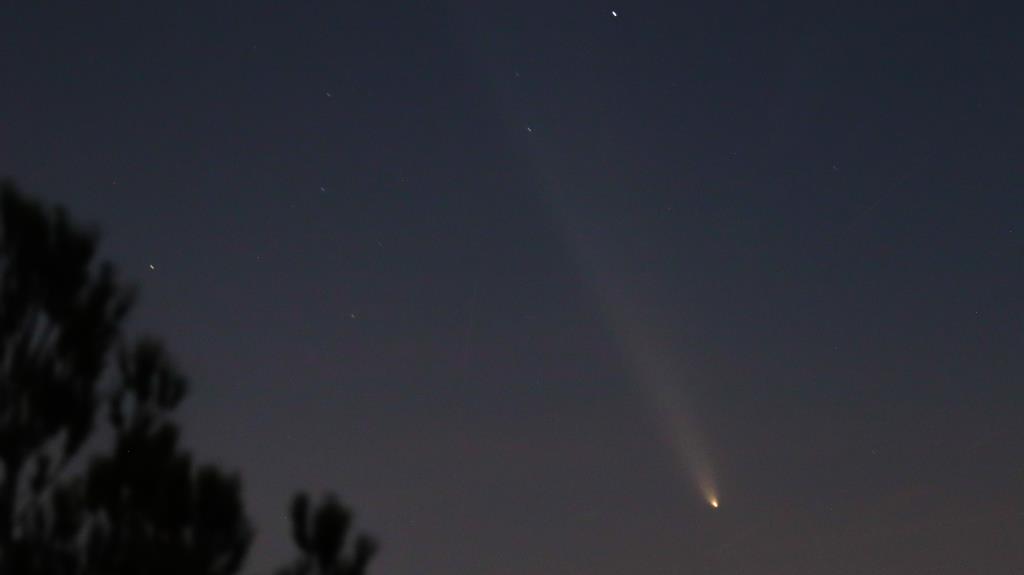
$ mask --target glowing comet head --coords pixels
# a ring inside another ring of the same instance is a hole
[[[719,502],[717,498],[718,497],[712,497],[710,498],[709,499],[709,503],[712,507],[716,509],[719,508]]]

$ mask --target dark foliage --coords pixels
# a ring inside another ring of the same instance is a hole
[[[96,235],[76,227],[62,210],[44,207],[20,195],[11,182],[0,183],[0,468],[0,573],[74,575],[190,574],[229,575],[240,571],[253,534],[242,503],[240,479],[211,465],[198,464],[179,443],[179,430],[171,415],[187,394],[186,381],[174,367],[159,341],[151,338],[128,339],[120,330],[133,298],[107,263],[95,263]],[[293,506],[294,533],[301,557],[281,574],[363,574],[376,545],[365,536],[358,536],[350,558],[342,553],[351,522],[350,512],[330,497],[310,515],[306,495],[299,495]],[[100,433],[113,443],[107,451],[96,447]]]
[[[376,543],[364,535],[357,536],[351,555],[347,558],[343,553],[351,524],[351,512],[329,495],[311,514],[309,499],[304,493],[294,498],[291,510],[293,538],[302,555],[295,565],[281,570],[277,575],[359,575],[364,574],[369,561],[376,552]]]

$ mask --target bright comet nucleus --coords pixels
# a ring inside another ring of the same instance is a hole
[[[719,507],[719,503],[717,498],[713,497],[709,499],[709,502],[712,507],[716,509]]]

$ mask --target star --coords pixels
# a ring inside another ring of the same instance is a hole
[[[154,265],[153,264],[149,264],[149,266],[148,266],[150,270],[154,270],[156,269]]]
[[[613,10],[612,12],[611,10],[611,15],[614,17],[618,17],[618,16],[617,12]]]

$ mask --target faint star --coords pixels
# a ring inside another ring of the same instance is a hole
[[[148,266],[150,270],[154,270],[156,269],[154,265],[153,264],[149,264],[149,266]]]
[[[528,126],[526,126],[526,130],[531,133],[533,132],[533,131],[532,127]]]
[[[325,93],[326,97],[331,98],[333,97],[331,92],[327,91]]]
[[[319,188],[321,192],[325,192],[326,190],[324,186],[320,186],[320,188]]]

